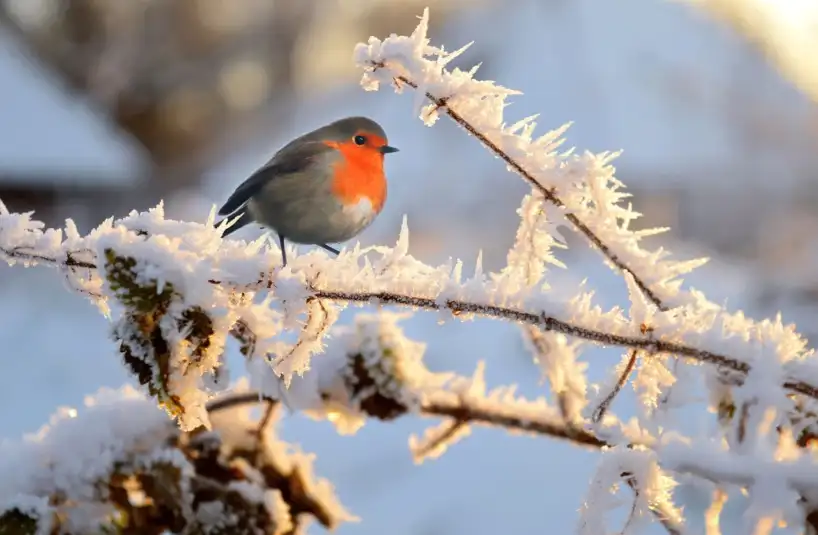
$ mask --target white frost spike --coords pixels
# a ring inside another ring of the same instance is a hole
[[[637,285],[632,275],[628,272],[623,272],[623,277],[627,285],[631,305],[629,314],[632,322],[637,325],[651,326],[653,317],[657,309],[655,305],[647,299],[643,292]]]
[[[457,260],[452,271],[451,276],[451,282],[455,285],[460,285],[462,278],[463,263],[461,260]]]
[[[379,273],[384,273],[388,270],[394,271],[399,269],[403,260],[407,257],[409,249],[409,237],[408,220],[406,215],[404,215],[399,234],[395,247],[390,250],[385,248],[382,258],[373,265],[373,269]]]
[[[217,206],[214,204],[212,204],[207,218],[205,224],[206,226],[211,227],[214,225],[217,215]]]
[[[472,378],[465,395],[473,397],[485,397],[487,387],[485,379],[485,360],[479,360],[475,371],[472,376]]]
[[[67,218],[65,224],[65,239],[69,242],[74,243],[80,240],[81,236],[75,223],[72,218]]]
[[[566,266],[554,256],[552,248],[566,248],[566,246],[555,239],[553,235],[557,233],[555,225],[548,220],[545,204],[541,193],[533,191],[524,197],[517,212],[520,217],[520,223],[516,234],[515,241],[507,256],[507,266],[503,271],[504,275],[516,281],[523,291],[541,280],[548,264],[563,268]]]
[[[408,219],[406,215],[403,216],[401,227],[398,238],[393,253],[395,258],[398,259],[407,255],[409,250],[409,238]]]
[[[432,126],[437,120],[439,115],[437,107],[435,103],[424,104],[426,101],[426,96],[424,88],[422,84],[419,84],[413,96],[413,114],[419,117],[425,126]]]
[[[270,242],[270,233],[265,233],[260,236],[248,244],[247,248],[247,252],[251,254],[255,254],[260,252],[265,245]]]
[[[660,513],[665,523],[673,528],[667,530],[676,533],[684,533],[684,520],[681,510],[672,502],[672,490],[677,483],[659,468],[653,453],[642,449],[629,449],[623,445],[603,451],[603,456],[580,511],[578,531],[581,535],[589,535],[608,532],[605,528],[605,514],[620,505],[620,501],[615,498],[613,494],[619,488],[630,491],[623,475],[628,473],[635,488],[633,493],[628,492],[633,498],[633,504],[625,505],[630,509],[628,533],[636,533],[648,523],[654,521],[654,511]]]
[[[482,281],[483,275],[483,269],[482,265],[483,257],[483,253],[482,249],[480,249],[476,260],[475,265],[473,280],[476,281]]]
[[[428,53],[426,50],[430,41],[427,36],[428,32],[429,16],[429,8],[425,7],[418,24],[416,28],[411,35],[411,39],[414,44],[414,57],[422,57]]]
[[[522,130],[526,128],[531,127],[533,133],[533,129],[536,125],[535,120],[540,116],[539,112],[538,114],[534,114],[524,118],[511,125],[506,128],[506,132],[510,134],[515,134]],[[528,137],[530,140],[530,135]]]
[[[620,464],[614,456],[606,451],[603,455],[596,472],[589,486],[586,496],[580,509],[577,530],[578,535],[596,535],[608,533],[605,515],[619,506],[621,502],[612,494],[612,488],[621,481],[621,473]]]
[[[472,41],[455,51],[440,57],[437,62],[440,67],[442,68],[448,65],[452,61],[461,55],[471,47],[475,43]]]

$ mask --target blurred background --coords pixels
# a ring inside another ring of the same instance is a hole
[[[431,40],[452,49],[477,41],[456,65],[483,63],[478,76],[524,92],[507,111],[508,123],[537,112],[542,132],[573,120],[566,145],[596,151],[623,149],[617,168],[647,226],[671,226],[672,232],[658,239],[681,256],[708,255],[714,260],[689,279],[716,300],[760,318],[782,310],[809,338],[818,333],[812,320],[818,310],[818,209],[818,3],[805,1],[719,0],[422,0],[0,0],[0,197],[13,212],[35,210],[38,218],[58,227],[69,216],[86,232],[106,218],[152,207],[163,199],[169,217],[200,220],[288,139],[345,115],[367,114],[381,123],[400,152],[387,160],[391,196],[380,219],[361,236],[362,243],[393,243],[404,214],[409,218],[412,254],[431,263],[458,256],[470,265],[482,249],[486,267],[499,268],[515,235],[517,206],[529,188],[446,119],[429,129],[416,118],[411,97],[361,91],[351,56],[354,45],[370,36],[411,33],[425,5],[431,8]],[[570,531],[594,467],[595,455],[552,442],[480,430],[437,461],[414,468],[405,443],[409,432],[422,429],[422,422],[370,424],[355,437],[338,437],[331,427],[291,416],[283,423],[283,435],[318,455],[317,472],[335,481],[340,497],[364,523],[342,527],[340,532],[414,534]],[[107,337],[108,324],[92,306],[67,291],[52,271],[0,268],[0,439],[37,429],[58,405],[79,405],[85,393],[129,381]],[[521,394],[541,395],[545,390],[515,327],[493,323],[437,326],[435,319],[418,316],[405,323],[409,334],[428,341],[429,366],[468,372],[483,358],[492,384],[519,382]],[[571,248],[560,256],[572,267],[565,284],[589,276],[603,305],[626,304],[623,284],[571,235]],[[609,352],[592,367],[599,378],[619,356]],[[704,504],[694,491],[684,495],[693,514]],[[261,231],[248,227],[235,237],[255,238]]]

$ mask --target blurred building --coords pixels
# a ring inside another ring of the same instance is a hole
[[[69,217],[82,219],[87,207],[105,205],[109,199],[122,197],[142,184],[143,175],[138,171],[143,157],[137,144],[126,136],[80,94],[64,92],[53,74],[4,28],[0,26],[0,84],[3,88],[1,128],[9,130],[0,144],[0,199],[15,210],[32,210],[55,221]]]

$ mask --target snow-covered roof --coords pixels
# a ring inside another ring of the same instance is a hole
[[[0,28],[0,128],[0,182],[7,184],[17,176],[23,181],[45,184],[60,177],[82,185],[108,184],[113,185],[130,185],[138,182],[141,157],[138,146],[119,132],[99,113],[81,99],[66,93],[56,77],[47,71],[25,47],[6,30]]]

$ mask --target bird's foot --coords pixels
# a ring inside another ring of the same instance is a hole
[[[332,253],[337,256],[340,254],[339,250],[326,244],[318,244],[318,246],[331,253]]]

